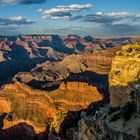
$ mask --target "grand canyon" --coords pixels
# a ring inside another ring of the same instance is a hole
[[[52,139],[89,139],[99,139],[101,136],[104,140],[107,136],[113,139],[119,139],[122,137],[129,139],[139,139],[139,94],[140,58],[140,44],[138,41],[140,37],[127,37],[105,38],[95,38],[90,36],[82,37],[75,35],[64,36],[52,35],[23,35],[19,36],[0,36],[0,50],[1,54],[0,65],[0,83],[1,87],[0,92],[1,134],[0,139],[21,139],[30,140],[39,139],[43,140]],[[121,126],[122,132],[118,131]],[[132,127],[133,123],[135,123],[135,127]]]
[[[140,140],[140,14],[140,0],[123,0],[66,0],[0,0],[0,140]]]

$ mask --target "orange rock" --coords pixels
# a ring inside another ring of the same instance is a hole
[[[10,102],[5,100],[6,99],[0,99],[0,113],[9,113],[11,110],[11,103]]]

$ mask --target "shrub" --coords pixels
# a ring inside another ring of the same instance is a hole
[[[128,102],[128,104],[122,108],[121,113],[122,113],[122,117],[123,117],[125,121],[128,121],[131,117],[134,112],[136,112],[136,104],[132,102]]]

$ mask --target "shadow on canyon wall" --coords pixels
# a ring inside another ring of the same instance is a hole
[[[80,112],[82,111],[72,111],[68,112],[66,117],[65,118],[60,127],[60,131],[59,134],[55,132],[55,130],[53,127],[50,132],[50,127],[47,127],[45,131],[41,133],[37,134],[35,132],[33,126],[26,124],[28,123],[23,122],[16,125],[7,129],[2,129],[4,121],[5,118],[6,120],[7,113],[3,113],[0,117],[0,124],[3,124],[1,125],[0,126],[0,140],[49,140],[57,138],[64,138],[62,139],[66,140],[66,130],[70,128],[76,128],[80,119]]]
[[[46,81],[32,80],[28,83],[27,84],[27,85],[32,87],[36,89],[51,91],[58,89],[61,83],[62,82],[66,82],[64,83],[71,82],[85,82],[89,84],[90,85],[96,86],[99,92],[104,95],[104,97],[107,103],[109,100],[109,89],[108,78],[108,74],[100,74],[90,71],[84,71],[86,72],[76,73],[72,73],[65,79],[61,81],[51,81],[53,82]],[[20,78],[18,81],[21,82]]]
[[[74,53],[74,49],[73,48],[69,48],[65,46],[63,41],[62,40],[59,35],[51,35],[52,39],[52,41],[51,42],[46,40],[42,40],[38,45],[42,47],[49,46],[51,47],[56,51],[64,53],[70,54]]]
[[[11,47],[12,51],[7,54],[9,55],[5,54],[5,58],[7,58],[7,60],[0,63],[0,69],[1,67],[0,74],[0,86],[4,85],[2,84],[6,84],[10,82],[11,82],[12,78],[19,72],[25,72],[30,71],[34,66],[35,68],[36,64],[41,63],[47,60],[49,60],[49,58],[45,58],[37,57],[39,58],[30,59],[30,55],[27,51],[23,46],[17,45],[14,43]]]

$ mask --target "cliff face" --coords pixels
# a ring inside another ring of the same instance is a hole
[[[0,91],[0,114],[7,113],[6,117],[5,117],[3,125],[3,129],[9,129],[23,123],[25,123],[30,126],[34,129],[35,133],[40,133],[45,131],[46,127],[51,125],[58,133],[60,130],[60,126],[63,121],[67,115],[68,110],[69,111],[79,111],[79,110],[87,108],[91,102],[102,100],[102,94],[101,96],[96,88],[96,87],[89,86],[88,84],[84,83],[70,83],[66,83],[66,87],[63,82],[58,89],[50,92],[32,89],[29,87],[21,83],[17,82],[16,83],[5,85]],[[73,90],[73,86],[77,86],[77,88]]]
[[[133,82],[138,83],[138,82],[140,78],[140,42],[135,42],[137,43],[130,44],[123,47],[121,51],[119,51],[115,57],[114,61],[113,59],[112,67],[111,71],[109,75],[110,91],[110,97],[111,105],[114,106],[122,106],[126,104],[127,102],[132,100],[131,95],[132,94],[136,94],[134,93],[136,89],[135,85],[137,84],[132,84]]]
[[[96,94],[98,92],[97,88],[93,86],[89,86],[88,83],[80,82],[70,82],[64,83],[64,82],[60,85],[59,89],[66,90],[70,90],[82,92],[90,91],[94,91],[95,92],[96,90]]]
[[[107,76],[111,68],[111,64],[116,52],[117,51],[121,49],[121,47],[115,47],[103,50],[97,50],[90,54],[86,53],[78,54],[74,54],[63,57],[65,58],[61,61],[55,62],[47,61],[43,63],[35,65],[37,66],[30,71],[32,72],[21,72],[14,76],[13,81],[19,81],[27,84],[33,87],[41,89],[47,89],[59,84],[61,80],[81,81],[84,82],[93,83],[107,90],[108,90],[108,83],[106,82]],[[102,85],[101,84],[99,84],[104,82],[106,84]],[[102,77],[98,78],[99,74]]]
[[[103,110],[97,111],[96,112],[94,116],[90,116],[85,112],[81,112],[84,114],[80,117],[83,118],[79,121],[78,126],[78,132],[76,132],[73,136],[73,138],[76,137],[76,139],[81,140],[86,140],[84,139],[91,140],[139,140],[140,136],[140,130],[139,132],[140,126],[140,119],[135,117],[136,115],[135,113],[132,115],[130,120],[125,122],[123,117],[122,119],[120,114],[117,113],[120,111],[116,112],[115,112],[109,115],[109,108],[107,105]],[[116,117],[117,115],[120,116],[120,118],[118,117],[118,118]]]
[[[123,46],[121,51],[117,53],[115,58],[113,61],[111,70],[109,75],[110,93],[110,104],[104,105],[99,104],[101,103],[95,104],[95,103],[91,106],[90,106],[88,110],[81,113],[81,119],[78,124],[78,132],[73,133],[73,138],[80,140],[85,140],[83,139],[92,140],[139,140],[140,138],[140,42],[136,42],[136,43],[131,44],[124,46]]]

